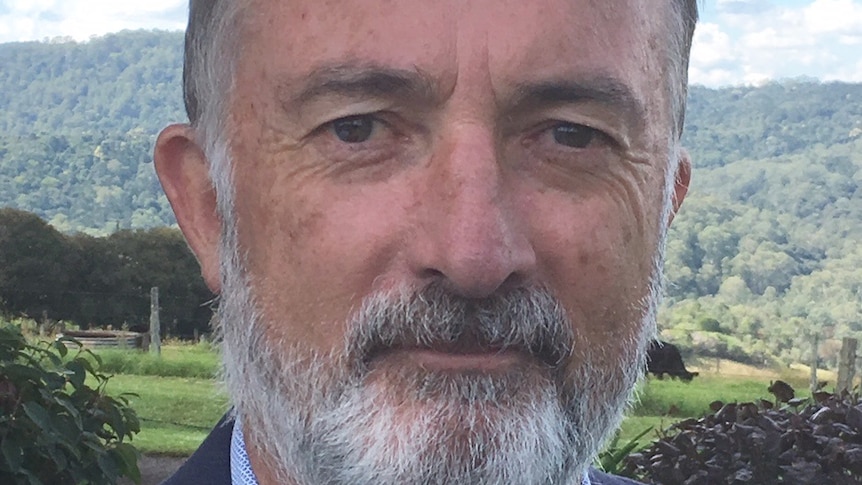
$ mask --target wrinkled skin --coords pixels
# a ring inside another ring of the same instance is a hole
[[[227,133],[235,166],[237,232],[252,290],[270,342],[300,342],[311,351],[326,353],[342,346],[349,316],[369,293],[392,288],[419,288],[433,281],[466,298],[482,298],[510,288],[542,286],[559,298],[578,337],[575,347],[599,349],[603,366],[618,366],[623,347],[647,330],[643,316],[661,233],[686,195],[690,162],[682,159],[671,191],[670,212],[663,211],[672,119],[664,86],[664,7],[653,1],[544,0],[531,2],[491,0],[391,1],[359,2],[258,0],[242,17],[241,47]],[[220,291],[218,248],[220,224],[202,150],[187,126],[177,124],[163,131],[156,149],[156,165],[180,225],[201,263],[205,280],[214,291]],[[385,383],[386,370],[414,366],[448,372],[494,372],[530,364],[519,354],[416,352],[405,349],[380,356],[372,378]],[[580,364],[575,351],[564,365],[573,372]],[[252,446],[252,461],[262,461]]]

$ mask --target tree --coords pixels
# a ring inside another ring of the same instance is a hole
[[[71,282],[69,268],[74,265],[74,255],[65,237],[34,214],[8,208],[0,210],[0,297],[6,312],[38,318],[45,312],[53,319],[61,319],[67,317],[68,303],[67,296],[64,292]]]

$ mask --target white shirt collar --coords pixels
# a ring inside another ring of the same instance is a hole
[[[259,485],[258,481],[252,469],[248,454],[246,449],[241,427],[241,420],[237,416],[231,437],[230,454],[231,485]]]

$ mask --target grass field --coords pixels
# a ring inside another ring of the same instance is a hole
[[[162,346],[161,356],[132,349],[107,349],[99,350],[98,354],[102,361],[102,369],[105,373],[175,377],[214,378],[220,362],[218,356],[210,344],[188,344],[174,343]]]
[[[197,448],[213,426],[228,408],[228,401],[215,379],[219,361],[217,353],[207,344],[194,345],[174,343],[164,345],[160,357],[135,350],[101,350],[97,352],[102,361],[102,372],[113,375],[108,384],[108,392],[114,395],[129,393],[136,394],[129,398],[141,421],[141,432],[135,436],[133,443],[141,452],[175,455],[189,455]]]
[[[130,397],[131,405],[136,411],[141,421],[141,432],[133,439],[133,443],[141,452],[177,455],[188,455],[196,449],[228,407],[226,396],[221,392],[214,379],[126,375],[115,375],[109,382],[107,389],[110,394],[135,393],[138,397]]]
[[[194,451],[210,430],[227,409],[227,400],[213,377],[217,368],[217,356],[208,346],[167,345],[160,359],[133,351],[99,351],[109,371],[115,373],[107,388],[111,394],[136,393],[131,402],[141,419],[142,432],[132,441],[142,452],[177,455],[187,455]],[[647,428],[654,428],[641,441],[644,446],[657,437],[657,433],[683,418],[703,416],[712,401],[739,402],[772,398],[767,390],[770,380],[781,379],[793,385],[801,396],[807,395],[808,368],[787,369],[782,371],[761,369],[725,361],[719,363],[719,373],[715,373],[713,361],[699,368],[701,375],[689,383],[667,379],[663,380],[648,379],[639,386],[637,402],[622,425],[620,432],[620,442],[624,443]],[[820,378],[834,382],[834,373],[819,371]],[[137,375],[132,373],[163,375]]]

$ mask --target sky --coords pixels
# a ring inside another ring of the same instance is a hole
[[[698,0],[701,7],[701,19],[695,35],[690,72],[690,82],[713,87],[747,84],[756,85],[772,80],[804,76],[829,81],[862,82],[862,0]],[[186,24],[187,0],[0,0],[0,42],[43,40],[65,37],[81,42],[95,36],[126,29],[151,29],[182,30]]]

